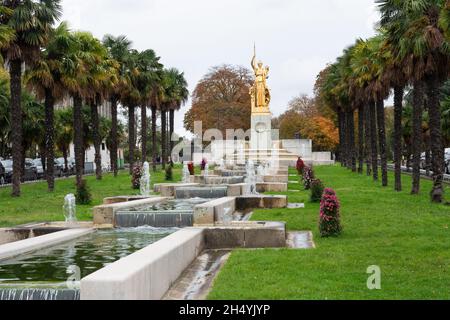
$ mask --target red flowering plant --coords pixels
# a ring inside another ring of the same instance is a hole
[[[298,173],[299,176],[303,176],[304,168],[305,168],[305,164],[303,160],[299,157],[296,164],[296,169]]]
[[[188,165],[188,169],[191,176],[195,175],[195,168],[193,162],[189,162]]]
[[[310,190],[311,186],[312,183],[315,178],[314,172],[312,168],[310,167],[306,167],[304,168],[303,177],[303,181],[305,190]]]
[[[328,188],[324,190],[321,202],[320,208],[320,212],[319,229],[321,237],[327,237],[336,236],[340,235],[342,231],[342,227],[340,221],[340,203],[338,199],[334,190]]]

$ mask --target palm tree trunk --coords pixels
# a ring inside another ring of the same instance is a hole
[[[12,183],[12,197],[19,197],[21,193],[20,187],[22,171],[22,118],[21,96],[22,90],[22,62],[20,59],[10,60],[10,89],[11,97],[10,101],[11,109],[11,129],[12,151],[13,168]]]
[[[153,170],[155,173],[157,169],[156,164],[157,153],[156,140],[156,132],[157,108],[156,106],[152,106],[151,108],[151,112],[152,124],[151,122],[152,130],[152,158],[153,166]]]
[[[372,171],[373,179],[374,181],[378,181],[378,161],[377,138],[377,128],[376,109],[375,102],[372,101],[369,105],[370,123],[371,146],[371,151]]]
[[[386,136],[385,119],[385,114],[384,101],[383,99],[379,99],[376,104],[377,114],[378,133],[379,145],[379,151],[381,159],[382,183],[383,188],[388,186],[388,181],[387,158]]]
[[[118,155],[117,157],[118,151],[118,127],[117,108],[117,104],[118,102],[117,97],[113,96],[111,99],[111,113],[112,117],[111,132],[111,145],[110,156],[111,168],[114,174],[114,177],[117,177],[118,173]]]
[[[401,171],[402,161],[402,142],[403,138],[402,131],[402,122],[403,102],[404,88],[400,86],[394,87],[394,152],[395,174],[395,191],[402,191]]]
[[[370,104],[369,104],[365,106],[365,144],[366,166],[366,172],[367,176],[371,176],[372,174],[372,159],[371,161],[372,155],[372,144],[371,129],[370,108]]]
[[[74,144],[75,162],[76,180],[77,188],[80,188],[82,181],[83,174],[84,168],[84,157],[83,134],[83,130],[82,107],[82,98],[78,95],[73,96],[74,108],[73,112],[74,120]]]
[[[431,201],[437,203],[442,203],[444,194],[443,181],[444,150],[442,141],[441,122],[441,110],[439,96],[440,81],[435,77],[430,77],[427,81],[427,90],[429,109],[429,122],[432,159],[432,168],[433,188],[431,192]]]
[[[169,114],[170,131],[169,138],[169,151],[171,154],[171,158],[172,162],[171,163],[173,167],[172,151],[174,150],[174,141],[171,139],[173,139],[174,129],[174,119],[175,111],[174,109],[170,109]]]
[[[354,112],[353,110],[348,112],[347,118],[348,122],[348,150],[349,154],[348,167],[353,171],[351,172],[355,172],[357,171],[356,164],[356,158],[355,137],[355,131],[354,116]]]
[[[54,99],[52,91],[46,88],[45,93],[45,130],[46,138],[45,136],[46,146],[46,160],[47,164],[46,173],[47,171],[46,178],[49,192],[53,192],[55,183],[54,176],[54,169],[52,164],[54,163]]]
[[[163,110],[161,112],[161,137],[162,157],[162,169],[165,169],[167,149],[166,136],[166,112],[167,111]]]
[[[94,160],[96,168],[96,180],[102,180],[102,171],[101,148],[101,143],[102,143],[99,131],[99,120],[98,105],[98,101],[95,97],[91,102],[91,114],[92,128],[93,140],[95,152],[95,160]]]
[[[413,104],[412,127],[412,144],[413,160],[412,183],[412,189],[411,194],[418,194],[420,191],[420,163],[422,146],[423,142],[422,135],[422,120],[424,98],[423,83],[419,81],[414,83],[413,98]]]
[[[129,106],[129,110],[128,129],[128,134],[129,154],[130,176],[133,172],[133,170],[135,159],[134,155],[135,151],[135,107],[133,106]]]
[[[336,113],[338,114],[339,134],[339,155],[338,160],[343,168],[345,160],[344,162],[345,156],[344,158],[345,142],[345,120],[343,112],[339,111]]]
[[[147,140],[148,142],[147,135],[147,107],[143,104],[141,107],[141,134],[142,154],[142,163],[146,162],[147,160]]]
[[[358,109],[358,161],[358,173],[362,174],[364,170],[364,104],[361,104]]]

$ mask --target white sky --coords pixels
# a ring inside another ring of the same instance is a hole
[[[250,68],[250,60],[253,53],[253,43],[256,42],[258,58],[271,67],[269,83],[272,93],[271,109],[274,115],[278,115],[285,111],[289,99],[301,93],[312,94],[316,75],[330,62],[340,55],[345,47],[352,44],[358,37],[368,38],[374,34],[374,25],[378,17],[374,0],[88,0],[63,0],[64,20],[68,21],[72,29],[90,31],[100,39],[106,34],[125,35],[133,42],[136,49],[141,50],[152,48],[162,59],[162,63],[167,67],[175,67],[184,72],[191,92],[197,83],[210,67],[224,63],[242,65]],[[189,102],[176,116],[176,132],[185,135],[183,124],[184,113],[190,106]]]

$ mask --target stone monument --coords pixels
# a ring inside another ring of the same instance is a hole
[[[255,84],[250,88],[251,104],[252,111],[251,120],[251,132],[250,149],[255,150],[272,150],[272,127],[271,123],[272,119],[272,115],[269,108],[271,98],[270,91],[267,85],[267,81],[269,72],[269,66],[264,66],[262,61],[257,62],[256,55],[256,49],[255,47],[253,58],[251,63],[255,76]]]

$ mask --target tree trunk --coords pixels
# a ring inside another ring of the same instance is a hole
[[[401,169],[402,163],[402,142],[403,138],[402,129],[403,131],[402,124],[403,100],[404,91],[403,87],[398,86],[394,88],[394,152],[395,174],[395,191],[402,191]]]
[[[22,109],[21,104],[22,82],[22,62],[20,59],[10,60],[10,92],[11,96],[10,100],[11,112],[11,129],[12,151],[13,168],[12,183],[12,197],[19,197],[21,193],[20,187],[21,181],[22,169],[21,171],[22,161]]]
[[[375,102],[372,101],[369,105],[370,123],[371,148],[372,173],[374,181],[378,181],[378,161],[377,138],[377,127],[376,110]]]
[[[422,136],[422,120],[424,98],[423,83],[419,81],[414,83],[413,98],[413,103],[412,126],[412,146],[413,160],[412,183],[412,194],[419,194],[420,190],[420,167],[421,153],[423,141]]]
[[[344,157],[345,136],[344,114],[340,111],[338,111],[337,114],[338,114],[339,134],[339,146],[338,151],[339,155],[338,156],[338,160],[341,164],[342,168],[345,164]]]
[[[73,112],[74,120],[74,143],[75,163],[76,179],[77,189],[81,186],[83,176],[84,166],[84,157],[83,134],[83,129],[82,106],[82,98],[78,95],[73,96],[74,108]]]
[[[170,109],[169,114],[170,131],[169,138],[169,151],[171,155],[171,158],[172,162],[171,163],[173,167],[172,151],[174,150],[174,143],[173,139],[174,129],[174,121],[175,111],[174,109]]]
[[[99,130],[99,122],[98,103],[99,103],[98,99],[94,98],[91,102],[91,114],[92,128],[93,140],[95,152],[95,160],[94,160],[96,168],[96,180],[102,180],[102,170],[101,147],[102,143]]]
[[[372,164],[371,160],[372,156],[371,157],[372,146],[371,129],[370,108],[370,104],[369,104],[364,107],[365,120],[365,144],[366,166],[366,172],[367,176],[371,176],[372,174]]]
[[[110,157],[111,169],[114,173],[114,177],[117,177],[118,173],[118,129],[117,106],[118,100],[114,95],[111,99],[111,113],[112,117],[111,130],[111,144]]]
[[[364,106],[362,103],[359,107],[358,112],[358,145],[359,143],[358,152],[358,173],[362,174],[364,170]]]
[[[341,165],[346,168],[348,159],[347,154],[347,142],[348,140],[347,135],[348,137],[347,120],[346,113],[344,112],[340,112],[341,116],[342,141],[341,142],[341,156],[340,154],[341,160]]]
[[[357,171],[356,164],[356,158],[355,137],[355,132],[354,115],[354,111],[349,111],[347,116],[348,124],[348,144],[349,160],[348,167],[353,171],[351,172],[355,172]]]
[[[146,162],[147,160],[147,141],[148,143],[147,134],[147,107],[143,105],[141,107],[141,134],[142,154],[142,163]]]
[[[444,148],[442,141],[441,122],[441,108],[439,98],[440,81],[435,77],[430,77],[427,81],[427,92],[429,108],[429,122],[432,159],[432,169],[433,187],[431,193],[431,201],[437,203],[442,203],[444,192],[443,184]]]
[[[157,108],[156,106],[152,106],[151,109],[151,114],[152,122],[151,120],[152,132],[152,153],[153,171],[155,172],[157,171],[156,162],[157,155],[156,136],[156,132]]]
[[[385,114],[384,101],[383,99],[379,99],[376,104],[377,114],[378,133],[379,145],[379,151],[381,159],[382,183],[383,188],[388,186],[388,181],[387,158],[386,136],[385,119]]]
[[[134,156],[135,150],[135,107],[133,106],[129,106],[129,110],[128,129],[128,133],[129,155],[130,175],[132,175],[135,161],[135,154]]]
[[[54,176],[54,166],[53,166],[55,154],[54,147],[54,99],[52,91],[46,88],[45,93],[45,130],[46,138],[45,136],[46,146],[46,160],[47,164],[46,173],[47,171],[46,178],[49,192],[53,192],[55,183]]]
[[[166,112],[165,110],[161,110],[161,135],[162,159],[162,169],[165,169],[166,159],[167,152],[166,135]]]
[[[65,169],[67,177],[68,175],[69,177],[70,172],[69,174],[68,161],[68,153],[67,148],[63,148],[62,150],[64,161]]]

